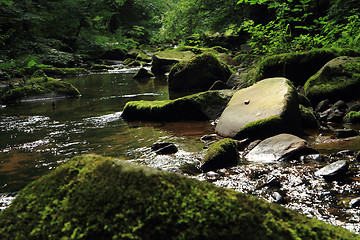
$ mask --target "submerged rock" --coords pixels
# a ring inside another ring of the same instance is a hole
[[[305,95],[314,103],[318,102],[324,99],[335,100],[339,99],[350,100],[357,98],[358,94],[360,90],[360,58],[350,57],[339,57],[332,60],[323,66],[316,74],[309,78],[304,87]]]
[[[212,144],[209,148],[206,155],[205,156],[200,167],[200,169],[206,172],[208,171],[212,171],[220,169],[237,165],[239,161],[239,154],[237,148],[237,142],[231,139],[227,138],[228,139],[224,139]]]
[[[245,156],[248,161],[257,162],[265,162],[284,161],[298,159],[303,155],[314,154],[318,152],[315,149],[311,148],[305,140],[293,135],[289,134],[280,134],[273,137],[266,139],[261,142]]]
[[[226,82],[230,76],[231,72],[228,67],[220,62],[215,55],[207,53],[203,54],[195,57],[186,62],[181,62],[172,67],[168,77],[169,90],[174,91],[180,91],[193,90],[206,91],[212,86],[215,81],[220,80]]]
[[[335,130],[334,131],[334,135],[338,138],[347,138],[357,136],[360,134],[358,132],[352,129],[337,129]]]
[[[248,138],[257,139],[263,139],[283,132],[298,133],[302,131],[302,125],[301,121],[297,95],[296,91],[289,81],[284,78],[269,78],[261,81],[250,87],[237,91],[231,99],[223,113],[222,113],[215,130],[220,136],[241,139]]]
[[[177,239],[264,239],[264,235],[268,239],[328,239],[356,239],[357,235],[343,228],[330,225],[318,220],[301,215],[297,212],[235,191],[217,187],[209,183],[199,181],[175,174],[133,164],[127,161],[92,155],[87,155],[72,159],[62,164],[45,176],[31,183],[21,191],[9,207],[0,213],[0,239],[36,239]]]
[[[124,108],[122,115],[123,119],[129,120],[163,121],[195,120],[209,120],[217,118],[225,107],[230,98],[231,92],[225,91],[210,91],[196,94],[172,100],[154,101],[132,101],[127,103]]]
[[[155,143],[151,146],[151,150],[157,154],[172,154],[177,152],[178,150],[178,148],[173,143],[157,142],[159,143]]]
[[[328,180],[338,179],[344,177],[349,167],[349,162],[345,160],[341,160],[336,162],[335,162],[322,168],[316,172],[315,171],[315,176],[322,177]]]

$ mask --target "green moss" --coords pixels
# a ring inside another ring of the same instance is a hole
[[[226,82],[231,75],[231,70],[214,55],[206,53],[194,57],[188,61],[184,62],[180,62],[174,65],[171,69],[168,77],[169,89],[174,91],[191,90],[196,89],[205,91],[209,89],[215,81],[220,80]]]
[[[304,52],[299,52],[280,54],[267,57],[259,63],[257,70],[256,79],[258,81],[265,78],[273,77],[277,77],[281,76],[290,79],[296,86],[300,85],[301,86],[324,65],[329,61],[337,57],[342,56],[360,56],[360,52],[348,49],[324,48],[326,49],[315,49],[310,51]]]
[[[318,128],[319,124],[314,114],[311,110],[307,108],[302,105],[299,105],[301,120],[302,118],[303,125],[305,129],[313,129]]]
[[[247,138],[256,139],[263,139],[274,135],[278,133],[279,129],[283,129],[283,120],[278,116],[271,116],[269,117],[264,119],[260,119],[249,123],[244,126],[235,136],[235,139],[243,139]]]
[[[80,92],[71,84],[63,81],[59,81],[52,78],[45,77],[41,78],[33,78],[29,80],[22,86],[15,86],[0,97],[1,102],[8,103],[15,102],[30,97],[49,94],[57,94],[55,95],[74,97],[80,95]]]
[[[349,114],[348,112],[344,118],[344,120],[348,123],[360,123],[360,113],[355,111],[350,111]]]
[[[318,72],[309,79],[304,86],[305,94],[313,103],[318,102],[324,99],[335,100],[341,99],[346,100],[350,100],[356,98],[357,94],[360,89],[360,58],[351,58],[341,57],[331,61],[326,65]]]
[[[229,138],[225,138],[211,145],[210,146],[203,160],[203,165],[202,163],[201,169],[204,171],[211,171],[223,168],[234,166],[238,163],[239,159],[239,155],[237,149],[237,142]]]
[[[229,96],[224,95],[217,91],[210,91],[196,94],[172,100],[154,101],[131,101],[126,104],[123,111],[122,117],[129,120],[165,121],[192,120],[202,120],[215,119],[218,114],[221,114],[221,112],[229,100]]]
[[[70,160],[47,175],[33,182],[20,192],[9,208],[0,213],[0,238],[6,240],[37,239],[256,239],[358,239],[356,235],[342,228],[329,225],[315,219],[308,218],[288,209],[230,190],[219,188],[213,185],[168,172],[163,172],[129,163],[125,161],[92,155],[86,155]]]

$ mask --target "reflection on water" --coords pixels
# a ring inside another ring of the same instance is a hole
[[[0,109],[0,193],[17,191],[34,179],[42,175],[73,156],[86,153],[95,153],[109,156],[120,157],[152,166],[167,169],[175,169],[192,161],[197,162],[196,158],[193,154],[201,149],[203,145],[198,139],[205,133],[213,131],[213,126],[208,122],[148,123],[128,123],[122,120],[121,112],[126,102],[133,100],[163,100],[169,98],[165,79],[150,79],[138,81],[132,79],[133,74],[136,69],[115,70],[113,74],[97,74],[86,76],[67,78],[66,80],[74,84],[80,90],[82,97],[73,99],[55,99],[20,103]],[[173,156],[157,156],[150,151],[151,145],[157,141],[167,141],[176,143],[181,151]]]

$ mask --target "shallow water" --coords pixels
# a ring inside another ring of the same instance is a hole
[[[34,99],[0,109],[0,193],[18,191],[31,181],[35,179],[74,156],[86,153],[93,153],[123,158],[144,163],[150,166],[176,170],[181,166],[190,162],[198,161],[192,154],[202,149],[203,145],[198,139],[204,134],[213,131],[213,127],[210,122],[139,123],[128,123],[121,119],[121,112],[126,102],[133,100],[163,100],[169,98],[165,79],[152,79],[137,81],[131,79],[137,69],[120,69],[109,73],[67,78],[66,80],[74,84],[82,94],[81,98],[71,99]],[[181,150],[174,156],[157,156],[150,151],[151,145],[157,141],[163,141],[174,142]]]
[[[351,165],[351,174],[342,182],[327,182],[320,178],[314,177],[314,172],[334,159],[326,159],[322,162],[316,161],[284,163],[249,163],[244,160],[239,166],[210,173],[199,173],[195,167],[203,155],[201,151],[205,144],[199,140],[201,136],[214,132],[214,122],[158,122],[154,123],[136,122],[125,122],[121,117],[122,109],[129,100],[160,100],[169,99],[166,79],[152,79],[136,81],[131,78],[137,69],[129,69],[121,67],[110,72],[85,76],[67,78],[66,80],[74,84],[82,93],[81,97],[73,99],[60,98],[56,99],[46,98],[34,99],[10,106],[0,106],[0,210],[7,206],[14,198],[15,194],[28,183],[50,171],[60,164],[79,154],[92,153],[122,158],[150,166],[184,174],[202,181],[207,181],[219,186],[233,189],[240,192],[251,194],[271,202],[275,201],[272,195],[277,192],[284,195],[286,200],[283,205],[310,217],[314,217],[333,224],[342,226],[360,234],[360,208],[352,208],[347,205],[350,199],[360,197],[360,181],[359,164],[353,156],[340,158],[348,158]],[[345,149],[360,151],[360,137],[340,141],[334,140],[329,132],[308,132],[307,140],[316,144],[316,148],[323,154],[332,154]],[[180,150],[175,154],[159,156],[151,152],[151,145],[156,141],[174,142]],[[273,186],[265,184],[273,179],[280,184]],[[360,126],[350,126],[358,131]]]

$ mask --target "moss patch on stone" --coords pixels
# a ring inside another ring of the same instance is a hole
[[[263,139],[277,134],[278,133],[278,129],[282,129],[283,122],[281,118],[278,116],[270,116],[270,117],[262,119],[257,120],[249,123],[243,126],[243,128],[238,131],[234,138],[237,139],[243,139],[247,138],[256,139]]]
[[[210,171],[214,171],[223,168],[225,168],[237,165],[239,160],[239,154],[237,148],[237,143],[236,141],[229,138],[225,138],[211,145],[210,146],[202,162],[203,162],[200,168],[205,172]]]
[[[319,124],[313,112],[309,109],[302,105],[299,105],[301,120],[302,118],[303,125],[305,129],[315,129],[319,127]]]
[[[256,81],[266,78],[273,77],[285,77],[292,81],[296,86],[303,86],[307,80],[329,61],[337,57],[342,56],[360,56],[360,52],[352,49],[342,49],[331,48],[327,49],[315,49],[310,51],[304,52],[298,52],[281,54],[270,56],[261,61],[258,66],[257,71],[256,77]]]
[[[220,188],[208,183],[199,181],[168,172],[162,172],[149,168],[132,164],[125,161],[92,155],[75,157],[48,174],[30,184],[20,192],[9,208],[0,213],[0,238],[5,240],[34,239],[358,239],[356,235],[342,228],[329,225],[315,219],[308,218],[296,212],[235,191]]]
[[[57,96],[62,96],[75,97],[80,95],[80,92],[71,84],[67,82],[63,81],[59,81],[52,78],[46,77],[40,78],[33,78],[26,81],[24,85],[13,86],[13,87],[2,95],[0,99],[1,102],[6,103],[17,102],[17,101],[31,97],[45,95],[49,94],[53,94]]]
[[[163,121],[195,120],[205,120],[214,119],[219,116],[231,97],[221,91],[208,91],[172,100],[154,101],[131,101],[126,104],[123,111],[122,117],[127,120]]]
[[[360,123],[360,113],[355,111],[350,111],[349,114],[348,112],[344,118],[344,121],[347,123],[351,123],[355,124],[356,122],[356,124]]]
[[[309,78],[304,87],[305,95],[314,103],[320,102],[321,100],[326,99],[337,101],[338,99],[347,100],[358,99],[358,93],[360,90],[360,58],[343,57],[339,57],[328,62],[323,68],[310,78]]]
[[[45,68],[41,68],[34,73],[35,75],[37,71],[41,71],[45,73],[47,76],[52,77],[57,77],[74,76],[88,74],[89,74],[89,71],[83,68],[65,68],[47,67],[43,67]]]
[[[208,90],[212,85],[215,81],[220,80],[226,82],[231,75],[231,70],[214,55],[206,53],[197,56],[188,61],[184,62],[180,62],[174,65],[171,69],[168,78],[169,90],[175,91],[194,90]]]

